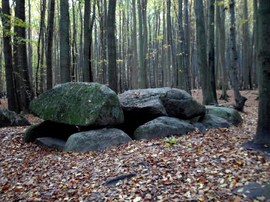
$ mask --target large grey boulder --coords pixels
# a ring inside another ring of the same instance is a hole
[[[161,138],[176,135],[183,135],[194,130],[195,129],[192,125],[185,121],[177,118],[162,116],[164,117],[159,117],[153,120],[148,122],[141,126],[136,129],[134,133],[134,139],[138,140],[141,139],[146,139]]]
[[[0,127],[17,126],[25,126],[30,125],[29,121],[27,119],[13,111],[11,111],[7,109],[0,109]]]
[[[84,152],[102,150],[108,147],[115,146],[129,142],[131,139],[127,134],[122,131],[118,129],[114,129],[114,128],[109,129],[103,128],[105,129],[102,129],[87,131],[76,133],[70,136],[67,141],[64,148],[64,151],[79,152]]]
[[[124,111],[126,128],[130,134],[139,126],[143,124],[160,116],[168,116],[186,120],[191,119],[195,117],[201,116],[205,114],[205,107],[199,103],[189,95],[186,91],[174,88],[165,87],[163,88],[152,88],[146,89],[130,90],[118,95],[121,105]]]
[[[66,83],[55,86],[54,88],[42,94],[36,99],[31,102],[30,107],[31,111],[42,119],[62,123],[73,125],[84,126],[99,126],[116,125],[122,123],[124,120],[124,116],[116,93],[106,86],[101,84],[95,83],[85,83],[81,82],[79,83]]]
[[[216,106],[206,106],[206,108],[207,114],[211,114],[222,118],[226,120],[230,123],[236,126],[237,126],[243,122],[243,120],[241,116],[238,111],[232,108]]]

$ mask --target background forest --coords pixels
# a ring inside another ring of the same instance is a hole
[[[195,1],[183,0],[120,0],[116,1],[100,0],[75,0],[63,1],[55,0],[27,1],[16,0],[1,2],[2,8],[1,35],[5,39],[0,41],[0,92],[7,91],[6,80],[11,79],[9,88],[15,89],[14,101],[19,103],[9,103],[15,111],[27,110],[29,101],[33,98],[56,84],[69,81],[93,81],[107,84],[118,93],[128,89],[167,86],[177,87],[185,90],[190,93],[193,88],[203,88],[205,104],[217,102],[215,93],[215,89],[223,89],[222,98],[227,99],[226,91],[231,81],[234,87],[241,89],[251,89],[257,87],[256,65],[255,61],[256,39],[256,24],[257,0],[199,0]],[[10,40],[9,54],[7,54],[6,63],[9,63],[11,72],[5,72],[5,64],[4,51],[8,51],[4,45],[4,40]]]

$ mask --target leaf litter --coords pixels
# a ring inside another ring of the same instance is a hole
[[[44,148],[32,143],[24,143],[21,137],[26,127],[0,128],[0,201],[112,201],[224,201],[230,201],[234,202],[245,201],[267,201],[263,196],[252,200],[247,198],[240,188],[236,193],[232,191],[251,182],[262,184],[268,183],[270,178],[270,162],[266,154],[258,151],[248,150],[241,147],[243,143],[252,139],[256,129],[257,117],[257,103],[255,99],[250,99],[245,109],[245,113],[241,114],[244,119],[242,126],[229,128],[212,129],[203,133],[196,131],[184,136],[167,139],[160,139],[137,141],[133,141],[127,144],[97,152],[77,153],[59,152],[55,150]],[[108,187],[105,182],[111,179],[118,179],[119,175],[121,180]],[[131,176],[122,178],[120,176]]]

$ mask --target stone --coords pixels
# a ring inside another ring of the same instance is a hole
[[[25,126],[30,125],[29,121],[27,119],[13,111],[11,111],[7,109],[0,109],[0,127],[18,126]]]
[[[85,126],[107,126],[116,125],[124,122],[124,115],[117,96],[116,93],[106,86],[101,84],[95,83],[86,83],[82,82],[74,83],[70,82],[70,83],[59,84],[52,89],[42,94],[36,99],[33,100],[30,104],[30,110],[35,114],[44,120],[45,120],[72,125]]]
[[[125,118],[125,127],[122,129],[127,132],[131,135],[137,127],[160,116],[168,116],[186,120],[191,119],[195,117],[205,115],[205,107],[193,99],[186,91],[174,88],[165,87],[163,88],[152,88],[146,89],[130,90],[118,95],[120,102],[124,112]]]
[[[269,183],[265,184],[261,184],[254,182],[249,182],[249,183],[243,186],[237,188],[233,190],[233,193],[240,194],[242,194],[246,196],[246,198],[251,199],[256,199],[261,198],[265,199],[262,201],[268,201],[270,198],[270,185]]]
[[[127,143],[132,140],[131,139],[127,134],[120,130],[119,129],[111,128],[109,129],[105,128],[103,129],[93,130],[76,133],[70,136],[67,141],[64,148],[64,151],[71,152],[83,152],[94,151],[103,150],[107,148],[108,147],[114,146],[118,146],[118,145]]]
[[[50,137],[44,137],[40,138],[37,138],[36,141],[37,144],[45,147],[55,149],[59,151],[63,151],[66,141],[65,141],[61,139]]]
[[[236,126],[240,125],[243,121],[242,117],[241,116],[237,110],[230,108],[226,107],[212,106],[206,106],[206,108],[207,114],[211,114],[222,118],[226,120],[230,123]]]
[[[186,134],[196,129],[190,124],[186,121],[171,117],[162,116],[155,119],[144,124],[144,125],[140,126],[135,130],[134,135],[134,139],[138,140],[143,139],[147,139],[162,138],[176,135],[177,136]]]
[[[226,120],[220,117],[210,114],[206,114],[199,122],[203,124],[204,125],[206,129],[213,128],[228,128],[232,126],[233,125]]]

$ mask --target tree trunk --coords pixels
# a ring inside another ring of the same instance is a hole
[[[259,0],[258,15],[257,19],[258,21],[257,33],[258,35],[258,50],[257,52],[258,56],[257,65],[259,72],[259,106],[258,119],[256,135],[254,139],[254,143],[262,144],[270,146],[270,112],[269,114],[270,108],[270,51],[269,47],[270,43],[270,26],[269,28],[270,20],[270,5],[268,0]]]
[[[140,74],[139,79],[140,87],[142,88],[146,88],[147,86],[146,59],[146,51],[145,49],[147,41],[147,34],[146,26],[144,26],[146,22],[143,22],[146,20],[144,16],[146,15],[146,0],[138,0],[138,7],[139,33],[139,58]]]
[[[71,63],[70,56],[70,39],[69,35],[70,27],[69,8],[69,2],[65,0],[61,0],[60,3],[60,17],[59,24],[60,44],[60,77],[61,83],[70,82],[71,80],[70,67]]]
[[[216,5],[217,9],[216,13],[217,13],[216,25],[217,29],[218,47],[218,55],[217,59],[218,61],[217,63],[219,67],[221,76],[221,83],[222,93],[220,99],[228,100],[228,96],[227,92],[228,86],[228,79],[227,72],[225,55],[226,51],[225,52],[226,48],[225,43],[226,42],[225,29],[225,15],[224,6],[218,5]],[[218,0],[221,1],[223,0]]]
[[[133,58],[131,68],[131,88],[137,88],[138,86],[138,55],[137,38],[137,23],[136,6],[136,0],[132,0],[132,22],[133,24],[132,29],[133,27],[132,36],[133,54]]]
[[[47,40],[47,49],[46,54],[47,72],[47,90],[51,89],[53,85],[53,80],[52,63],[53,45],[53,41],[54,23],[55,5],[55,0],[51,0],[47,3],[49,4],[48,9],[48,15]]]
[[[26,31],[25,27],[17,27],[16,32],[17,30],[17,36],[19,40],[17,45],[17,64],[20,71],[20,103],[21,109],[24,113],[29,111],[29,106],[30,102],[33,98],[33,93],[30,82],[29,73],[27,62],[27,51],[25,39],[26,39]],[[25,0],[16,0],[15,16],[23,22],[25,22]]]
[[[245,103],[247,99],[246,97],[241,96],[239,89],[238,73],[237,69],[238,63],[238,59],[236,47],[236,42],[235,23],[235,4],[234,0],[230,0],[230,64],[230,71],[232,87],[234,91],[234,95],[236,106],[235,104],[235,109],[240,110],[238,111],[243,111]]]
[[[196,24],[196,35],[197,39],[198,59],[198,64],[200,69],[203,100],[203,104],[215,104],[216,100],[213,94],[213,89],[211,85],[213,85],[211,82],[211,77],[208,69],[207,56],[207,46],[206,42],[207,42],[206,37],[204,17],[203,2],[202,0],[196,0],[195,3]]]
[[[84,57],[83,62],[84,60],[83,75],[83,79],[85,82],[89,82],[93,80],[92,76],[91,63],[90,51],[91,45],[91,36],[92,32],[90,32],[90,0],[85,0],[84,15]]]
[[[210,81],[209,87],[210,99],[208,104],[217,104],[216,84],[215,73],[215,43],[214,45],[215,33],[214,29],[215,21],[214,17],[215,11],[215,0],[210,0],[209,3],[209,20],[208,31],[209,29],[208,38],[208,68],[209,83]]]
[[[189,5],[188,0],[185,0],[184,3],[184,42],[184,59],[183,63],[184,79],[183,77],[184,83],[184,88],[190,95],[191,93],[191,84],[190,61],[190,29],[189,10]]]
[[[109,87],[116,92],[118,92],[118,78],[117,73],[116,54],[116,47],[115,24],[115,18],[116,4],[116,0],[109,0],[108,16],[107,27],[107,33],[108,53],[108,61],[109,81]]]
[[[2,12],[6,15],[2,15],[2,22],[4,29],[8,32],[4,32],[3,41],[4,51],[5,69],[6,77],[5,75],[7,92],[8,104],[8,109],[14,111],[19,112],[19,108],[16,101],[16,94],[13,75],[12,53],[11,41],[11,37],[9,33],[11,29],[10,18],[9,20],[10,14],[10,8],[9,1],[2,1]]]
[[[252,89],[251,72],[251,64],[250,41],[249,29],[248,14],[248,7],[247,0],[244,0],[243,11],[243,15],[244,21],[242,25],[243,37],[242,48],[243,60],[243,87],[245,90],[250,89]]]
[[[42,71],[43,65],[41,61],[43,61],[42,54],[43,51],[42,46],[44,36],[45,22],[46,1],[47,0],[42,0],[41,2],[40,0],[40,14],[41,12],[40,21],[40,27],[38,40],[37,49],[37,64],[35,78],[35,87],[36,95],[39,95],[42,90],[42,89],[39,88],[40,86],[42,74]]]

